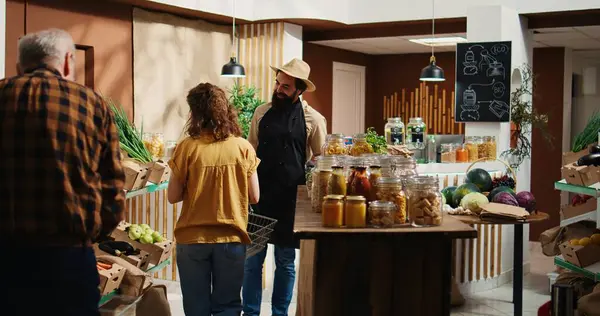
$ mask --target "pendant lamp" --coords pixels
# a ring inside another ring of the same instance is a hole
[[[421,72],[420,79],[422,81],[445,81],[444,72],[442,68],[436,65],[436,61],[434,53],[434,44],[431,45],[432,53],[430,60],[429,65],[423,68]],[[432,0],[432,38],[435,38],[435,0]]]
[[[233,22],[232,45],[232,55],[229,62],[222,67],[221,77],[237,78],[241,78],[245,77],[245,70],[243,66],[237,62],[235,55],[235,41],[236,37],[235,28],[235,4],[236,0],[233,0]]]

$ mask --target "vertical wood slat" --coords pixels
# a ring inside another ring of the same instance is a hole
[[[498,225],[498,244],[499,242],[498,250],[496,267],[497,275],[499,275],[500,276],[502,272],[501,270],[502,254],[502,226]]]
[[[132,219],[131,223],[142,224],[137,222],[137,200],[135,197],[131,199],[132,201]]]
[[[469,246],[469,260],[468,264],[469,274],[469,280],[467,281],[473,281],[475,278],[474,272],[475,270],[473,265],[474,263],[474,254],[475,242],[473,239],[469,239],[471,240],[468,240]],[[471,225],[469,226],[473,227],[475,226]]]
[[[496,269],[495,257],[497,248],[496,245],[496,226],[498,225],[490,225],[491,227],[491,233],[490,231],[491,239],[490,260],[490,271],[491,277],[493,277],[497,276]]]
[[[145,223],[146,223],[149,225],[151,225],[151,206],[150,202],[151,202],[150,194],[147,194],[145,195],[146,199],[145,205],[146,209],[146,219]]]
[[[488,270],[489,270],[488,261],[488,255],[489,255],[488,251],[490,244],[489,242],[491,238],[490,235],[490,226],[494,226],[492,225],[483,225],[483,229],[485,233],[485,236],[483,242],[483,278],[486,279],[489,277]]]
[[[138,215],[138,224],[140,224],[144,223],[143,218],[143,201],[141,198],[141,196],[137,196],[136,198],[138,205],[138,211],[137,209]]]
[[[162,221],[163,219],[162,225],[163,229],[163,233],[167,233],[167,213],[168,209],[167,198],[167,190],[162,190],[162,212],[163,216]],[[165,279],[167,278],[166,273],[166,269],[162,269],[162,278]],[[172,256],[172,261],[176,260]]]
[[[177,280],[177,274],[176,247],[172,252],[172,259],[171,263],[172,271],[172,280],[175,281]],[[173,214],[172,215],[172,221],[173,219],[172,226],[172,231],[174,232],[176,226],[178,215],[178,204],[173,204],[172,207]]]
[[[154,192],[155,201],[154,202],[154,230],[156,231],[160,231],[159,221],[160,205],[160,199],[159,192]],[[154,273],[154,278],[158,278],[158,271]],[[162,231],[163,237],[167,238],[166,237],[166,231]]]
[[[476,280],[480,280],[481,278],[481,253],[482,233],[482,227],[481,223],[476,225],[477,229],[477,232],[478,236],[475,243],[476,245]]]

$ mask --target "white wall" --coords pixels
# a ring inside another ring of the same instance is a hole
[[[600,79],[600,72],[598,71],[600,68],[600,51],[596,51],[596,58],[590,58],[589,55],[583,56],[577,52],[573,52],[573,63],[572,67],[573,73],[578,77],[575,96],[572,100],[571,130],[570,137],[572,141],[576,135],[582,131],[587,123],[588,118],[596,111],[600,111]],[[596,95],[583,95],[581,90],[583,83],[583,69],[588,67],[596,67],[597,80],[596,81]],[[586,54],[590,54],[588,51]]]
[[[258,20],[286,18],[300,18],[330,20],[346,24],[417,20],[431,18],[432,1],[394,0],[254,0],[236,0],[236,15],[244,19],[253,21]],[[467,9],[472,6],[479,5],[500,5],[513,8],[520,14],[556,11],[582,10],[600,8],[600,0],[527,0],[523,1],[511,0],[436,0],[436,17],[443,18],[467,16]],[[159,3],[168,4],[184,8],[217,14],[231,16],[233,0],[147,0]]]

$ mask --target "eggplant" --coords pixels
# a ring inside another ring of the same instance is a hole
[[[592,154],[596,153],[600,153],[600,145],[594,145],[589,147],[589,153]]]
[[[577,165],[580,166],[589,166],[591,165],[596,166],[600,166],[600,153],[591,153],[593,154],[589,154],[582,157],[577,161]]]
[[[99,249],[108,253],[112,255],[118,256],[122,253],[126,255],[133,255],[139,253],[139,250],[136,250],[130,243],[122,241],[108,241],[99,243]]]

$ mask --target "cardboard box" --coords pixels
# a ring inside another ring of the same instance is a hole
[[[130,243],[134,248],[143,250],[149,253],[149,258],[148,262],[151,264],[156,265],[170,258],[171,256],[174,244],[172,241],[166,239],[159,243],[151,244],[143,244],[137,241],[130,239],[125,229],[132,224],[123,222],[118,225],[118,227],[112,232],[111,237],[118,241],[126,241]]]
[[[149,258],[150,256],[148,252],[141,250],[140,249],[140,253],[136,255],[121,255],[120,257],[131,264],[140,269],[144,271],[148,269],[149,262]]]
[[[583,268],[593,264],[600,261],[600,246],[594,244],[590,244],[586,246],[573,246],[566,242],[559,245],[559,248],[563,257],[566,261],[575,265]]]
[[[589,198],[585,203],[575,206],[570,205],[566,205],[561,207],[561,220],[565,220],[574,217],[588,213],[592,211],[596,210],[597,202],[597,198]]]
[[[141,189],[145,187],[148,179],[148,175],[149,169],[147,165],[140,165],[139,163],[133,162],[130,160],[126,160],[123,164],[125,175],[125,182],[124,189],[128,191],[137,190]]]
[[[163,160],[159,160],[155,162],[154,161],[152,168],[150,169],[151,171],[148,180],[149,181],[156,184],[160,184],[169,180],[170,176],[171,170],[167,163],[162,161]]]
[[[112,268],[107,270],[100,270],[98,271],[100,279],[99,287],[101,292],[101,295],[105,295],[110,293],[118,289],[124,277],[125,273],[125,268],[117,264],[112,263]]]
[[[573,162],[573,164],[566,165],[561,168],[561,173],[566,182],[570,184],[582,186],[589,186],[596,183],[600,181],[600,167],[592,166],[576,166]]]
[[[596,145],[598,143],[594,143],[589,146],[585,149],[578,152],[563,152],[562,157],[562,164],[563,166],[572,164],[573,163],[577,162],[578,159],[588,154],[589,154],[589,147]]]

